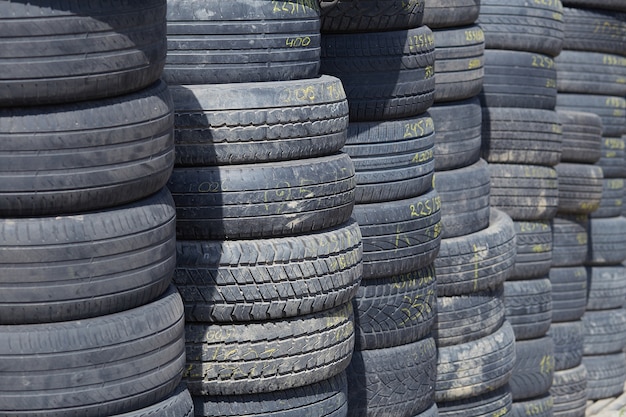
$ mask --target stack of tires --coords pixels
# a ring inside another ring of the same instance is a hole
[[[171,283],[175,267],[175,207],[170,193],[164,188],[174,162],[173,107],[166,85],[160,79],[166,55],[166,1],[150,0],[142,2],[50,2],[41,3],[7,2],[0,4],[0,185],[1,244],[0,255],[0,415],[57,416],[188,416],[193,406],[189,392],[180,385],[185,362],[183,302]]]
[[[622,263],[626,257],[626,219],[621,216],[625,174],[623,136],[626,132],[626,52],[623,45],[626,40],[626,6],[612,1],[564,1],[565,47],[557,60],[558,88],[557,107],[577,124],[580,132],[582,117],[578,111],[590,111],[599,121],[592,124],[601,128],[598,148],[586,155],[583,147],[575,154],[581,159],[597,156],[588,160],[598,172],[594,177],[594,189],[584,172],[568,167],[571,176],[575,177],[570,185],[587,182],[587,189],[572,195],[580,206],[594,206],[589,215],[578,220],[588,235],[586,258],[588,289],[586,311],[582,318],[583,327],[582,362],[587,372],[587,399],[596,400],[616,396],[622,393],[626,377],[626,360],[623,349],[626,345],[626,312],[623,308],[626,297],[626,273]]]
[[[282,1],[250,0],[243,2],[168,0],[168,54],[164,75],[170,86],[175,108],[176,163],[168,184],[177,207],[177,264],[174,278],[185,303],[187,363],[183,376],[193,397],[196,416],[345,416],[347,411],[347,381],[345,371],[354,349],[354,322],[351,302],[362,276],[362,244],[359,226],[351,217],[355,195],[355,169],[348,155],[340,151],[346,140],[348,106],[341,82],[332,76],[317,76],[320,64],[320,11],[317,1]]]
[[[441,200],[432,186],[434,166],[434,130],[432,118],[426,112],[433,102],[435,91],[434,65],[435,49],[432,31],[422,24],[424,1],[336,0],[322,3],[322,49],[321,72],[341,78],[348,98],[350,120],[345,150],[354,161],[357,181],[354,214],[363,235],[363,279],[354,301],[356,333],[356,348],[348,370],[349,416],[365,416],[432,417],[438,415],[434,400],[437,351],[431,332],[436,312],[435,275],[433,261],[438,252],[441,232]]]
[[[488,161],[491,175],[491,204],[509,214],[513,219],[517,237],[517,255],[513,272],[504,285],[505,315],[513,326],[516,340],[516,362],[510,382],[513,399],[513,416],[530,415],[547,416],[553,413],[553,400],[549,394],[554,370],[554,343],[548,332],[552,318],[551,282],[548,276],[552,262],[552,220],[557,212],[558,200],[558,185],[557,172],[554,168],[561,158],[561,129],[555,108],[557,91],[554,58],[561,50],[563,39],[561,4],[559,0],[511,1],[486,0],[481,2],[479,22],[485,33],[485,73],[481,101],[483,108],[483,157]]]
[[[510,323],[504,319],[503,283],[512,271],[516,251],[513,224],[509,216],[489,205],[490,179],[487,164],[480,156],[482,116],[480,103],[477,96],[481,89],[483,78],[484,33],[475,23],[479,10],[479,2],[463,0],[441,4],[426,4],[425,21],[433,28],[436,50],[436,86],[435,103],[429,111],[433,118],[436,131],[435,160],[435,185],[442,202],[442,238],[440,252],[435,261],[437,276],[437,318],[434,332],[438,348],[437,377],[435,396],[440,416],[482,416],[510,414],[512,397],[508,385],[515,359],[514,336]]]

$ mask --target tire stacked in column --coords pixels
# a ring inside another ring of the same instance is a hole
[[[178,259],[174,281],[179,287],[185,304],[187,365],[184,378],[193,396],[196,416],[279,415],[288,416],[345,416],[347,412],[347,383],[345,371],[354,348],[354,324],[351,300],[358,288],[362,272],[361,230],[351,217],[355,192],[355,167],[347,154],[339,152],[346,139],[348,108],[342,83],[332,76],[318,76],[320,52],[320,11],[317,1],[250,1],[238,2],[172,0],[168,2],[168,56],[164,76],[170,83],[175,106],[176,165],[168,183],[177,207]]]
[[[417,1],[340,1],[322,2],[322,72],[339,77],[345,88],[351,113],[345,150],[354,161],[357,181],[354,214],[363,235],[363,280],[353,303],[356,323],[356,347],[348,372],[349,416],[383,416],[424,417],[438,415],[434,399],[437,350],[431,331],[436,312],[435,273],[432,263],[438,251],[441,231],[441,200],[431,184],[434,166],[434,129],[432,119],[426,112],[432,103],[435,92],[434,65],[435,55],[432,31],[421,24],[424,3]]]
[[[425,18],[433,28],[436,50],[436,81],[435,104],[429,111],[435,123],[436,136],[435,153],[435,185],[442,199],[442,239],[440,252],[435,262],[438,279],[437,296],[438,310],[435,332],[439,355],[437,369],[436,399],[440,416],[505,415],[511,410],[511,394],[507,385],[514,362],[514,338],[510,324],[504,320],[503,290],[502,284],[512,270],[515,253],[514,229],[511,219],[504,213],[489,207],[490,180],[487,164],[480,157],[481,131],[481,108],[477,95],[482,87],[484,38],[481,28],[475,24],[479,7],[478,2],[465,0],[438,4],[426,4]]]
[[[583,362],[588,372],[588,399],[595,400],[620,394],[623,390],[625,361],[622,350],[626,341],[624,330],[624,292],[623,287],[626,282],[622,262],[626,256],[626,243],[624,239],[625,219],[621,216],[624,170],[623,158],[624,146],[623,137],[626,127],[626,88],[624,84],[626,77],[626,59],[623,47],[626,36],[626,8],[609,1],[565,2],[564,15],[565,38],[564,49],[557,59],[558,85],[557,107],[567,111],[588,111],[596,114],[602,120],[602,132],[600,156],[593,168],[602,170],[601,182],[597,188],[596,210],[591,212],[586,222],[588,237],[588,251],[586,260],[588,279],[588,295],[587,310],[583,316],[584,350]],[[590,76],[582,78],[585,73]]]
[[[513,273],[504,284],[505,316],[513,326],[516,338],[516,362],[510,382],[513,399],[513,415],[552,415],[553,401],[549,393],[554,369],[554,342],[547,333],[552,319],[551,283],[548,277],[552,256],[552,233],[551,220],[556,215],[558,200],[558,177],[554,167],[561,158],[561,129],[555,109],[556,99],[556,70],[553,58],[560,53],[563,39],[560,1],[504,2],[487,0],[482,2],[478,21],[485,33],[485,74],[481,99],[483,118],[482,156],[488,161],[491,175],[491,204],[509,214],[514,221],[517,238],[517,254]]]
[[[0,56],[0,132],[2,240],[0,270],[0,330],[2,366],[0,373],[0,415],[59,416],[144,416],[156,413],[172,417],[188,416],[194,409],[188,391],[179,385],[185,362],[183,304],[171,282],[175,265],[175,211],[171,196],[164,186],[174,164],[172,100],[164,83],[159,81],[166,53],[165,1],[147,1],[139,5],[129,2],[110,4],[50,2],[45,6],[9,2],[1,5]]]

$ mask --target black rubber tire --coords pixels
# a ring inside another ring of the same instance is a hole
[[[559,323],[552,323],[548,333],[554,342],[555,372],[570,369],[579,366],[582,362],[583,352],[584,328],[582,320],[571,321]]]
[[[620,217],[607,218],[589,219],[589,237],[587,265],[616,265],[622,263],[626,258],[626,217]]]
[[[558,179],[556,170],[550,167],[534,165],[506,164],[489,163],[489,168],[491,175],[491,181],[490,202],[491,206],[498,208],[510,215],[513,220],[521,221],[550,220],[556,215],[559,201]]]
[[[553,417],[553,398],[549,393],[534,398],[523,400],[517,400],[512,403],[511,417],[526,417],[530,416],[537,417]]]
[[[540,278],[548,275],[552,264],[552,227],[550,221],[544,220],[542,221],[514,221],[514,223],[517,239],[517,251],[514,269],[508,280]]]
[[[0,216],[7,217],[78,213],[112,207],[141,199],[160,190],[166,183],[174,165],[173,110],[171,98],[165,83],[157,83],[136,93],[113,98],[52,106],[0,108]]]
[[[560,214],[553,219],[553,239],[552,266],[557,267],[578,266],[583,264],[587,258],[589,237],[588,239],[588,215],[577,215],[579,216]]]
[[[603,137],[601,144],[601,157],[596,163],[597,166],[601,167],[605,178],[622,178],[626,177],[626,166],[624,162],[626,157],[624,137]]]
[[[177,237],[182,240],[203,240],[240,239],[282,236],[313,232],[345,223],[350,217],[354,204],[355,173],[352,162],[347,154],[340,153],[330,156],[298,160],[256,164],[189,168],[175,168],[168,182],[177,208]]]
[[[386,202],[382,203],[358,204],[354,206],[353,215],[360,227],[363,239],[363,279],[390,277],[416,271],[429,265],[433,262],[438,253],[441,239],[441,200],[436,191],[433,190],[425,194],[411,199]]]
[[[275,81],[311,78],[317,76],[320,65],[321,44],[319,3],[315,0],[283,1],[248,0],[244,3],[224,2],[217,0],[200,1],[192,0],[168,0],[167,21],[167,58],[163,74],[164,80],[169,84],[202,84]]]
[[[434,178],[435,187],[440,195],[442,204],[442,214],[441,219],[443,227],[442,238],[453,238],[481,231],[489,226],[490,209],[489,205],[490,183],[490,176],[488,165],[484,160],[480,159],[479,161],[469,166],[453,170],[437,172]]]
[[[622,55],[624,51],[624,45],[626,42],[626,14],[598,9],[591,9],[572,7],[563,7],[563,30],[564,34],[563,41],[563,49],[602,52],[612,54]]]
[[[614,353],[622,351],[626,345],[626,310],[621,308],[602,310],[587,310],[583,316],[582,321],[584,325],[584,355],[598,355]]]
[[[482,29],[477,25],[469,25],[467,26],[434,30],[436,65],[435,82],[436,80],[435,102],[457,101],[471,98],[477,95],[482,88],[484,72],[483,62],[485,38]]]
[[[621,215],[623,208],[624,184],[624,178],[604,178],[603,183],[602,196],[599,203],[598,209],[589,214],[591,218],[599,218],[616,217]]]
[[[432,407],[434,399],[436,373],[437,349],[434,339],[430,337],[413,343],[389,348],[359,351],[355,351],[351,362],[347,370],[349,391],[349,417],[381,417],[390,415],[408,417],[414,416]]]
[[[462,26],[472,24],[478,19],[480,6],[480,0],[440,0],[436,2],[425,2],[423,23],[431,28],[442,28]]]
[[[435,104],[427,110],[435,123],[435,144],[434,148],[435,162],[435,171],[443,171],[462,168],[477,163],[480,157],[482,116],[480,103],[477,97],[466,100]]]
[[[553,413],[554,417],[585,417],[587,402],[587,371],[584,365],[576,366],[578,367],[554,372],[553,383],[550,392],[554,402],[553,409]]]
[[[562,214],[586,215],[595,211],[599,208],[603,192],[603,173],[601,168],[597,166],[589,164],[573,163],[561,163],[555,166],[558,177],[558,212]]]
[[[137,307],[153,300],[163,293],[171,282],[176,262],[175,235],[175,208],[171,197],[165,188],[159,193],[131,204],[119,206],[112,209],[66,216],[1,219],[0,223],[2,231],[2,241],[0,248],[0,324],[31,324],[84,319],[110,314]]]
[[[496,416],[503,417],[510,417],[512,410],[512,398],[509,386],[505,385],[504,387],[495,390],[481,395],[455,401],[443,402],[438,402],[439,417],[492,417]]]
[[[626,5],[620,0],[563,0],[563,5],[569,7],[590,8],[594,8],[610,10],[622,11],[626,12]]]
[[[321,33],[335,33],[376,32],[396,30],[406,30],[421,26],[424,13],[424,2],[413,0],[361,0],[357,1],[349,0],[320,0],[321,10]]]
[[[140,3],[127,1],[122,3],[90,2],[52,0],[42,3],[4,2],[0,9],[0,106],[27,106],[64,103],[118,96],[142,89],[157,81],[161,74],[166,58],[166,0],[148,0]]]
[[[602,135],[605,137],[619,137],[626,132],[626,99],[622,97],[591,94],[561,93],[557,95],[556,110],[566,110],[584,112],[589,112],[599,115],[602,121]]]
[[[323,417],[346,417],[348,405],[348,388],[346,375],[345,371],[329,379],[301,387],[265,393],[224,396],[193,396],[195,417],[211,416],[216,417],[231,417],[248,416],[265,417],[269,416],[296,417],[311,415]]]
[[[596,52],[565,50],[555,59],[557,70],[557,88],[559,92],[606,95],[611,96],[626,96],[626,57],[618,55]]]
[[[435,388],[435,398],[438,403],[465,399],[481,395],[506,385],[512,374],[515,362],[515,341],[513,331],[509,323],[505,321],[500,329],[488,336],[471,342],[439,348],[437,363],[437,380]]]
[[[117,313],[82,320],[54,323],[0,326],[1,341],[0,354],[6,359],[0,378],[0,415],[50,416],[55,417],[74,415],[90,417],[121,414],[152,405],[168,397],[179,385],[185,362],[183,303],[174,288],[170,287],[159,299],[136,308]]]
[[[437,313],[433,333],[439,347],[450,346],[470,342],[488,336],[501,327],[505,318],[504,297],[503,287],[501,286],[493,290],[481,291],[464,295],[450,296],[442,296],[437,298]]]
[[[588,285],[588,293],[587,310],[601,310],[619,308],[623,307],[626,301],[626,267],[622,264],[613,266],[600,266],[588,267],[589,280]]]
[[[236,322],[270,320],[309,314],[333,308],[349,302],[357,292],[362,273],[362,247],[360,229],[354,220],[340,226],[318,232],[288,237],[268,239],[217,241],[177,241],[177,264],[173,281],[180,292],[185,304],[186,322]]]
[[[164,417],[192,417],[194,414],[194,405],[192,397],[184,384],[180,384],[170,395],[161,401],[143,408],[125,413],[116,415],[111,417],[150,417],[158,415]]]
[[[486,47],[492,49],[518,50],[539,53],[554,57],[560,53],[563,45],[564,28],[561,2],[557,0],[553,1],[538,1],[530,3],[523,0],[511,0],[505,3],[497,0],[481,0],[480,11],[478,22],[486,33]]]
[[[355,350],[383,349],[413,343],[430,335],[437,313],[436,280],[434,267],[430,265],[419,270],[401,275],[384,278],[363,280],[352,302],[355,315]]]
[[[552,110],[521,108],[484,107],[482,111],[482,157],[490,163],[505,163],[553,166],[559,163],[561,157],[562,141],[562,131],[556,112]]]
[[[554,343],[549,335],[543,337],[527,340],[516,340],[515,345],[515,365],[509,383],[514,401],[528,399],[544,395],[548,392],[552,383],[555,365],[554,352]]]
[[[355,191],[355,199],[357,204],[406,199],[420,195],[432,189],[432,179],[435,165],[434,152],[435,132],[432,118],[426,114],[413,118],[375,122],[354,122],[349,124],[347,141],[343,149],[351,158],[355,167],[357,185]]]
[[[548,278],[527,280],[515,281],[506,281],[504,284],[504,294],[505,316],[507,321],[512,325],[515,335],[516,341],[539,338],[545,335],[549,330],[552,318],[552,305],[551,284]]]
[[[326,34],[322,36],[321,72],[340,78],[345,89],[350,109],[350,121],[370,121],[396,119],[415,116],[424,112],[433,104],[435,92],[434,64],[435,60],[435,43],[432,31],[426,25],[417,28],[401,31],[346,34]]]
[[[492,208],[489,227],[479,232],[455,238],[442,239],[438,256],[435,261],[435,266],[437,273],[437,296],[447,296],[462,295],[487,290],[493,290],[499,287],[511,274],[515,261],[516,247],[515,243],[516,237],[513,222],[510,217],[501,211]]]
[[[626,356],[624,352],[614,353],[615,354],[587,356],[583,356],[583,364],[587,371],[587,400],[596,400],[620,396],[624,390],[624,384],[626,381]]]
[[[175,125],[176,167],[240,164],[300,159],[327,155],[337,152],[345,145],[348,122],[348,105],[342,85],[339,79],[327,75],[311,79],[276,82],[175,86],[170,87],[176,111]]]
[[[585,268],[581,266],[574,266],[570,267],[552,267],[549,275],[552,287],[552,323],[575,321],[581,318],[586,310],[587,298],[587,272]]]
[[[602,119],[596,113],[562,110],[557,110],[557,112],[562,129],[562,147],[561,162],[584,163],[595,163],[601,158],[602,134]]]
[[[185,328],[187,365],[183,374],[191,394],[195,396],[236,395],[272,392],[309,385],[328,379],[342,372],[349,365],[354,345],[354,328],[352,306],[347,304],[317,313],[278,320],[267,320],[254,322],[226,324],[208,323],[186,323]]]
[[[483,107],[516,107],[537,109],[554,110],[557,101],[556,70],[553,59],[546,55],[522,51],[486,49],[484,55],[484,68],[483,89],[479,96]]]

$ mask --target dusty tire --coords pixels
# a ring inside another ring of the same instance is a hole
[[[623,307],[626,299],[626,268],[623,264],[613,266],[600,266],[588,267],[589,278],[587,310],[601,310],[619,308]]]
[[[483,116],[482,135],[482,157],[490,163],[506,163],[551,166],[557,165],[560,161],[562,144],[562,131],[556,112],[551,110],[516,108],[484,107],[482,111]]]
[[[347,370],[349,390],[349,417],[380,417],[389,415],[402,416],[413,416],[432,407],[434,400],[436,371],[437,351],[434,339],[429,337],[413,343],[384,349],[356,351]]]
[[[552,287],[552,322],[566,322],[578,320],[582,317],[586,309],[587,301],[587,272],[583,266],[575,266],[571,267],[552,267],[549,275]]]
[[[26,106],[75,102],[123,95],[145,88],[159,79],[165,62],[166,54],[166,0],[151,0],[143,2],[104,3],[64,2],[56,0],[40,4],[5,3],[1,6],[0,37],[0,106]]]
[[[355,200],[357,204],[400,200],[418,196],[429,191],[432,187],[432,178],[435,165],[434,150],[435,135],[433,121],[427,114],[419,117],[387,121],[371,122],[354,122],[349,124],[347,141],[343,149],[351,158],[355,166],[357,185],[355,191]]]
[[[166,183],[174,165],[173,106],[166,84],[160,81],[138,92],[118,97],[52,106],[0,108],[0,161],[2,181],[0,187],[0,212],[3,217],[32,216],[76,213],[112,207],[141,199],[159,191]]]
[[[517,240],[517,251],[514,269],[508,280],[527,279],[545,277],[549,272],[552,265],[552,236],[553,232],[551,222],[545,220],[543,221],[514,221]]]
[[[556,70],[553,60],[550,56],[521,51],[486,49],[484,56],[484,68],[483,89],[480,96],[483,107],[516,107],[537,109],[554,110],[557,101]]]
[[[161,295],[171,282],[176,262],[175,235],[175,208],[171,197],[165,188],[159,193],[131,204],[119,206],[112,209],[66,216],[4,219],[0,221],[3,234],[0,255],[0,324],[45,323],[84,319],[116,313],[146,304]]]
[[[577,266],[582,265],[587,258],[588,248],[588,216],[584,215],[575,216],[559,215],[553,219],[553,242],[552,261],[553,267],[558,267]]]
[[[178,240],[177,245],[177,265],[173,280],[185,303],[186,322],[243,322],[279,319],[309,314],[330,309],[349,302],[357,292],[362,273],[362,246],[360,230],[355,221],[349,221],[340,226],[318,232],[288,237],[268,239],[214,241],[190,241]]]
[[[490,209],[489,205],[490,177],[488,165],[483,159],[470,166],[453,170],[437,172],[434,178],[435,187],[440,196],[442,205],[442,221],[443,229],[442,238],[453,238],[478,232],[489,226]]]
[[[559,92],[570,93],[595,94],[611,96],[626,96],[626,57],[622,56],[597,52],[564,50],[555,60],[557,68],[557,88]]]
[[[352,301],[355,314],[355,350],[383,349],[412,343],[429,336],[437,315],[436,280],[435,269],[430,265],[422,269],[397,276],[374,279],[362,280],[357,293]]]
[[[363,0],[356,2],[349,0],[321,0],[321,33],[332,33],[375,32],[395,30],[406,30],[419,27],[422,23],[425,7],[423,2],[395,0],[390,1],[378,0]]]
[[[442,240],[440,250],[435,262],[435,266],[437,273],[437,296],[449,296],[460,295],[498,288],[510,275],[514,266],[516,249],[515,242],[515,233],[513,222],[508,215],[492,207],[489,227],[479,232],[473,234]]]
[[[484,72],[483,65],[485,35],[478,25],[469,26],[434,30],[436,65],[435,82],[436,80],[435,102],[443,102],[464,100],[476,96],[482,88]]]
[[[486,35],[486,47],[492,49],[499,49],[518,50],[538,53],[548,55],[553,57],[559,54],[563,45],[563,34],[562,8],[560,1],[539,2],[529,3],[522,0],[513,0],[505,4],[496,0],[481,0],[479,22]]]
[[[545,336],[529,340],[516,340],[515,345],[515,365],[509,383],[514,401],[527,399],[542,396],[548,392],[552,383],[555,363],[554,354],[554,344],[550,336]]]
[[[571,7],[563,7],[563,30],[564,34],[563,43],[563,49],[601,52],[618,55],[623,54],[623,46],[626,42],[626,14],[596,9],[591,9]]]
[[[553,413],[555,417],[585,417],[587,397],[587,371],[584,365],[580,365],[574,368],[555,372],[550,393],[553,399]]]
[[[552,323],[548,333],[554,342],[555,372],[561,371],[577,367],[582,363],[583,352],[584,326],[581,320],[572,321],[557,323]]]
[[[479,291],[474,293],[454,296],[442,296],[437,298],[437,313],[433,333],[439,347],[450,346],[473,341],[487,336],[493,333],[501,327],[505,318],[504,293],[502,286],[493,290]]]
[[[626,177],[626,165],[623,163],[626,156],[624,138],[622,137],[602,137],[601,153],[600,159],[596,162],[596,166],[601,167],[605,178],[622,178]]]
[[[562,129],[562,147],[561,162],[586,163],[595,163],[601,158],[602,134],[602,120],[597,114],[577,111],[557,110],[557,112]]]
[[[591,213],[597,210],[600,204],[603,192],[603,173],[600,167],[589,164],[560,163],[555,167],[558,177],[558,211],[563,214],[586,215]]]
[[[348,105],[341,82],[335,77],[321,76],[313,79],[275,82],[170,86],[176,112],[175,123],[176,167],[226,165],[301,159],[329,155],[338,151],[345,145],[348,122]]]
[[[529,416],[544,417],[553,417],[553,397],[549,394],[544,394],[544,395],[529,399],[521,400],[517,400],[513,402],[511,416],[514,417],[525,417]]]
[[[438,403],[470,398],[483,394],[506,385],[510,378],[513,371],[515,360],[515,343],[513,331],[509,323],[505,321],[500,329],[490,335],[478,340],[462,344],[439,348],[437,363],[437,382],[435,388],[435,398]]]
[[[355,174],[352,162],[347,154],[340,153],[324,157],[256,164],[175,168],[168,182],[168,187],[172,193],[177,207],[177,237],[182,240],[202,240],[241,239],[284,236],[317,231],[345,223],[350,217],[354,204]]]
[[[583,112],[590,112],[600,116],[602,123],[602,133],[603,137],[612,137],[619,138],[624,132],[626,125],[626,101],[623,97],[611,96],[605,96],[594,94],[560,93],[557,96],[556,109]]]
[[[174,288],[170,287],[160,298],[136,308],[113,314],[88,319],[55,323],[0,326],[2,337],[1,355],[12,357],[5,365],[0,380],[3,391],[0,400],[0,414],[11,415],[18,413],[31,416],[67,416],[70,412],[90,417],[122,414],[160,402],[175,391],[180,382],[185,363],[183,305]]]
[[[431,28],[442,28],[462,26],[472,24],[478,19],[480,6],[480,0],[441,0],[433,3],[427,2],[425,3],[423,23]]]
[[[167,84],[207,84],[274,81],[313,78],[317,76],[320,64],[320,12],[318,1],[280,2],[271,2],[255,0],[239,3],[217,1],[169,0],[167,15],[167,58],[163,74]]]
[[[395,31],[371,33],[339,34],[325,34],[322,38],[321,72],[341,78],[348,99],[350,110],[350,121],[370,121],[394,119],[416,116],[424,112],[433,104],[435,92],[434,64],[435,60],[435,41],[431,30],[425,26],[404,31]]]
[[[113,417],[150,417],[156,415],[164,417],[191,417],[194,413],[194,402],[189,392],[184,384],[180,384],[170,395],[161,401],[143,408],[119,415]]]
[[[597,218],[589,219],[589,247],[587,261],[587,265],[618,265],[626,259],[626,218],[620,216],[611,218]]]
[[[236,395],[204,396],[193,396],[195,416],[236,417],[244,415],[252,417],[260,417],[270,415],[279,415],[285,417],[298,417],[312,413],[321,417],[346,417],[348,405],[347,401],[348,393],[347,379],[344,371],[326,380],[306,386],[265,393]]]
[[[550,327],[552,319],[552,303],[551,284],[549,279],[539,279],[516,281],[508,281],[504,283],[504,295],[505,315],[506,319],[512,326],[517,341],[538,338],[544,336]]]
[[[588,356],[583,356],[583,364],[587,371],[587,400],[596,400],[618,396],[622,394],[624,389],[624,384],[626,381],[626,357],[624,352],[611,354]]]
[[[440,417],[476,417],[511,416],[513,404],[510,389],[507,384],[505,386],[485,394],[455,401],[443,402],[438,402],[439,414]]]
[[[424,195],[405,200],[400,200],[381,203],[359,204],[354,206],[353,215],[360,227],[363,238],[363,279],[390,277],[412,272],[430,265],[438,254],[441,240],[441,201],[436,191],[432,190]]]
[[[238,395],[278,391],[313,384],[330,378],[342,372],[349,364],[354,345],[354,329],[352,308],[349,303],[323,312],[279,320],[226,324],[204,323],[186,323],[185,328],[187,365],[183,376],[192,395]]]
[[[624,178],[604,178],[603,183],[602,196],[599,203],[598,209],[589,214],[591,218],[598,218],[617,217],[621,215],[623,208],[624,184]]]
[[[435,162],[435,171],[443,171],[467,167],[477,162],[480,158],[482,116],[480,103],[477,97],[471,99],[455,102],[436,104],[429,108],[428,112],[431,116],[435,125],[435,144],[434,148]]]
[[[556,215],[558,204],[558,177],[555,169],[548,167],[533,165],[507,164],[497,164],[493,163],[488,165],[491,175],[491,183],[490,204],[510,215],[513,220],[521,221],[536,220],[550,220]]]
[[[587,310],[583,316],[582,320],[584,327],[584,355],[600,355],[614,353],[622,351],[626,345],[626,310],[621,308],[616,309],[598,310]]]

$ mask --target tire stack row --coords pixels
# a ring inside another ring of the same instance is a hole
[[[243,2],[168,0],[168,55],[163,78],[169,83],[175,107],[176,163],[168,184],[177,209],[177,263],[174,279],[185,304],[187,359],[184,378],[193,397],[196,416],[346,416],[348,406],[346,368],[350,362],[356,337],[352,301],[361,280],[363,247],[360,228],[351,217],[355,199],[356,174],[350,156],[340,151],[346,141],[348,106],[340,79],[318,75],[320,64],[320,10],[317,1],[300,0],[286,1],[250,0]]]
[[[512,416],[551,416],[553,412],[553,399],[550,394],[555,364],[553,338],[547,333],[552,320],[552,287],[548,276],[552,262],[553,240],[551,222],[557,212],[558,200],[558,181],[555,166],[560,161],[562,133],[555,107],[556,103],[556,71],[554,60],[561,50],[563,39],[561,1],[520,1],[506,2],[486,0],[481,2],[479,22],[485,33],[485,74],[481,99],[483,118],[482,155],[488,161],[491,178],[490,203],[512,217],[516,233],[517,253],[513,271],[504,284],[505,317],[512,324],[515,335],[516,359],[510,382],[513,401]]]
[[[626,39],[626,7],[611,1],[568,1],[564,10],[565,38],[564,49],[557,60],[558,88],[557,106],[564,113],[578,120],[583,116],[575,111],[587,111],[600,120],[592,125],[601,127],[597,148],[587,155],[598,156],[592,160],[584,161],[583,152],[577,152],[583,162],[594,163],[593,168],[599,172],[592,180],[589,175],[572,171],[579,187],[585,179],[587,183],[586,193],[576,195],[579,205],[594,206],[588,217],[578,218],[578,223],[585,228],[588,238],[585,262],[588,281],[586,311],[582,318],[583,327],[582,362],[587,372],[587,399],[596,400],[616,396],[622,393],[626,377],[626,361],[623,350],[626,344],[626,312],[623,308],[626,298],[626,274],[622,263],[626,257],[625,220],[621,215],[625,173],[623,136],[626,132],[626,51],[623,46]],[[561,379],[570,384],[582,375],[571,375],[569,380]],[[585,415],[581,410],[577,415]]]
[[[483,81],[484,33],[475,22],[479,12],[479,2],[470,0],[446,4],[427,3],[425,19],[433,29],[436,48],[436,85],[435,104],[429,111],[434,121],[436,132],[435,159],[435,186],[442,199],[442,238],[440,252],[435,261],[437,276],[437,318],[434,332],[438,348],[437,377],[435,396],[440,416],[478,416],[509,415],[512,398],[508,384],[515,360],[514,335],[510,323],[504,318],[503,283],[512,271],[516,251],[514,224],[507,214],[489,206],[490,178],[487,164],[480,156],[482,116],[478,97]]]
[[[2,237],[0,249],[0,415],[57,416],[188,416],[194,408],[189,393],[180,383],[185,363],[183,302],[171,284],[175,266],[175,209],[170,193],[164,188],[174,162],[173,107],[166,85],[160,79],[166,55],[166,2],[159,0],[140,2],[48,2],[44,5],[20,2],[3,2],[0,6],[0,209]]]
[[[435,49],[432,31],[422,24],[424,1],[401,1],[383,2],[376,0],[348,1],[322,2],[322,49],[321,72],[340,78],[345,88],[349,106],[348,136],[344,150],[354,161],[356,173],[356,203],[353,211],[363,237],[363,279],[353,303],[355,315],[356,335],[355,351],[348,369],[349,416],[368,416],[435,417],[437,410],[434,400],[437,351],[431,332],[436,314],[436,283],[433,262],[438,251],[441,237],[441,200],[432,186],[435,133],[432,119],[426,112],[433,102],[435,91],[434,65]]]

